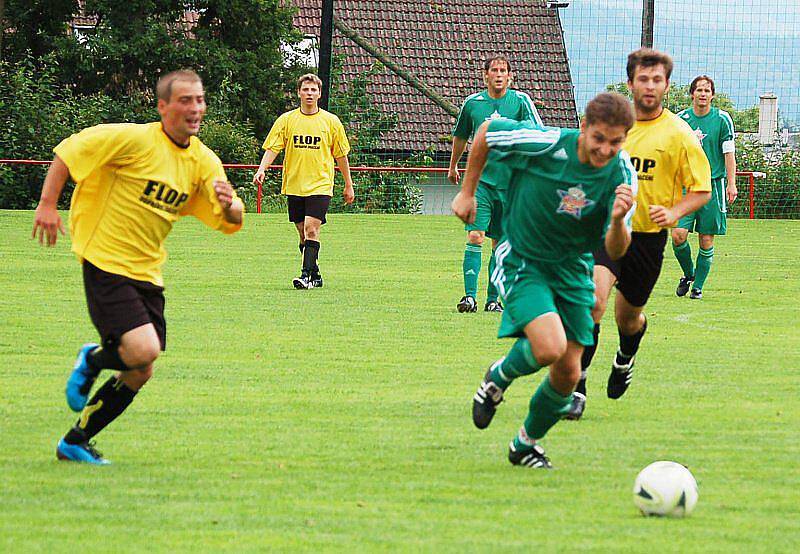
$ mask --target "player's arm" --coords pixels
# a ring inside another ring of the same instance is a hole
[[[727,181],[726,194],[728,203],[733,203],[736,199],[738,195],[738,190],[736,184],[736,176],[737,166],[734,152],[729,152],[724,154],[724,158],[726,171]]]
[[[660,227],[665,228],[674,226],[681,217],[694,212],[706,204],[711,199],[711,172],[708,160],[698,141],[694,138],[689,139],[688,135],[681,148],[678,164],[678,170],[675,176],[675,186],[683,185],[687,191],[680,200],[671,207],[651,205],[649,209],[650,219]]]
[[[616,260],[624,256],[631,242],[630,221],[634,204],[635,197],[632,187],[628,184],[623,183],[618,186],[615,191],[615,198],[612,209],[609,226],[606,232],[605,239],[605,249],[611,259]]]
[[[345,183],[345,187],[343,193],[343,197],[346,204],[351,204],[354,200],[354,190],[349,163],[347,155],[335,158],[338,167],[343,176]]]
[[[453,138],[453,145],[448,172],[448,179],[455,185],[457,185],[459,180],[459,175],[457,165],[467,146],[467,139],[455,136]]]
[[[226,180],[215,179],[213,183],[214,191],[221,206],[223,217],[227,223],[235,225],[241,225],[243,221],[244,205],[242,201],[235,195],[231,184]]]
[[[39,244],[45,244],[45,237],[49,246],[54,246],[57,241],[58,232],[65,234],[63,223],[57,209],[57,205],[69,175],[69,169],[62,159],[55,155],[44,181],[39,203],[36,209],[32,234],[32,238],[36,237],[38,230]]]
[[[486,163],[489,149],[486,139],[486,134],[489,122],[482,124],[475,136],[468,156],[467,167],[461,183],[461,190],[454,199],[451,206],[456,216],[466,223],[470,223],[474,221],[476,208],[475,193],[481,173]]]
[[[265,176],[265,172],[268,167],[272,164],[279,154],[281,152],[275,152],[269,149],[266,149],[262,158],[259,167],[256,172],[253,179],[253,183],[259,185],[263,183]]]

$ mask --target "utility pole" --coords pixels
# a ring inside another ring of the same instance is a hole
[[[334,0],[323,0],[321,14],[318,75],[322,82],[322,87],[319,105],[322,109],[328,110],[328,105],[330,93],[331,60],[332,54],[332,43]]]
[[[642,23],[641,46],[647,48],[653,48],[654,32],[654,8],[655,0],[643,0],[642,17]]]

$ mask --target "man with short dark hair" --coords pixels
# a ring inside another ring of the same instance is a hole
[[[55,246],[59,232],[65,232],[56,204],[69,177],[77,184],[71,199],[70,222],[72,249],[82,263],[84,285],[90,317],[101,337],[101,345],[90,343],[81,348],[66,387],[67,403],[81,417],[56,446],[58,459],[99,464],[109,464],[89,441],[124,411],[152,375],[154,362],[166,347],[162,266],[167,256],[163,243],[178,218],[191,214],[210,227],[229,235],[242,227],[244,206],[230,185],[219,158],[196,137],[206,109],[205,95],[199,75],[187,70],[168,73],[157,84],[158,110],[162,121],[148,124],[115,124],[92,126],[62,141],[54,150],[55,156],[46,177],[34,221],[33,236],[49,246]],[[87,404],[88,395],[102,369],[114,369],[118,372],[101,386]]]
[[[636,119],[624,145],[638,174],[639,187],[636,202],[631,245],[624,257],[615,261],[602,247],[595,252],[594,278],[597,302],[593,310],[594,328],[594,342],[584,350],[581,363],[582,374],[574,395],[575,399],[566,418],[579,419],[584,412],[586,400],[586,372],[596,351],[601,322],[612,288],[616,284],[615,316],[619,335],[619,345],[607,383],[607,397],[617,400],[625,393],[632,379],[635,356],[647,328],[646,318],[643,311],[660,274],[667,237],[667,229],[675,225],[681,217],[696,210],[709,201],[711,188],[709,164],[697,138],[689,126],[661,104],[668,89],[673,65],[671,57],[655,50],[643,48],[629,54],[627,64],[628,86],[632,93]]]
[[[519,121],[530,120],[541,126],[542,121],[530,97],[523,92],[509,88],[513,78],[510,61],[504,56],[498,55],[487,59],[484,64],[484,78],[487,88],[468,97],[464,102],[459,113],[453,133],[453,147],[450,160],[448,179],[457,186],[459,178],[457,165],[466,147],[467,142],[484,122],[503,117]],[[508,178],[508,172],[503,164],[488,164],[482,173],[476,194],[477,209],[475,221],[464,225],[468,234],[462,265],[465,293],[456,306],[461,313],[477,311],[477,286],[481,267],[482,247],[485,236],[491,237],[493,253],[502,235],[503,206]],[[488,268],[489,281],[484,311],[493,312],[502,312],[502,306],[497,300],[497,291],[491,280],[491,275],[496,264],[492,255]]]
[[[692,106],[676,114],[690,125],[699,139],[711,166],[712,178],[712,196],[708,203],[696,211],[681,218],[676,227],[672,229],[672,246],[683,272],[676,290],[677,296],[685,296],[688,291],[690,299],[701,299],[703,288],[710,271],[714,254],[714,236],[726,234],[727,228],[726,216],[728,203],[733,203],[737,196],[735,146],[735,133],[732,117],[725,111],[711,105],[716,91],[714,82],[708,75],[700,75],[692,81],[689,89],[692,99]],[[699,250],[695,267],[692,261],[691,247],[687,241],[688,233],[694,231],[698,233]]]
[[[346,204],[352,203],[355,197],[348,159],[350,147],[343,125],[337,116],[319,107],[322,83],[318,76],[309,73],[300,77],[297,86],[300,107],[283,114],[276,120],[263,144],[264,154],[253,179],[254,184],[260,185],[264,182],[265,171],[281,152],[285,149],[281,192],[287,196],[289,221],[294,224],[299,235],[299,248],[302,255],[301,275],[293,280],[293,286],[297,289],[322,288],[323,282],[317,261],[320,249],[320,227],[325,223],[334,187],[334,159],[340,169],[345,183],[343,196]]]
[[[541,127],[530,121],[495,120],[480,127],[473,144],[461,190],[453,202],[453,212],[466,223],[473,222],[476,214],[475,189],[487,157],[506,165],[510,169],[504,239],[496,249],[497,267],[492,277],[505,305],[498,337],[518,337],[508,354],[491,365],[473,398],[473,423],[480,429],[488,427],[507,388],[516,379],[550,366],[549,372],[530,401],[528,414],[516,437],[509,444],[508,460],[513,464],[534,468],[551,468],[551,464],[538,441],[559,421],[572,402],[572,392],[580,374],[580,359],[583,348],[593,343],[591,310],[594,304],[591,251],[603,243],[612,260],[623,256],[630,242],[629,224],[637,185],[636,174],[622,145],[634,120],[629,100],[616,93],[601,93],[589,103],[579,130]]]

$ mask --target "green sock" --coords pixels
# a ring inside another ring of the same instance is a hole
[[[489,278],[487,288],[487,297],[486,302],[497,301],[498,295],[497,289],[492,280],[492,275],[495,269],[496,265],[495,261],[494,250],[493,249],[488,268],[488,274]]]
[[[676,257],[684,273],[685,277],[694,277],[694,269],[692,259],[691,247],[688,240],[678,246],[673,243],[672,247]]]
[[[569,408],[572,402],[572,393],[564,396],[551,387],[549,375],[542,382],[530,401],[529,408],[529,413],[524,423],[524,429],[528,437],[534,440],[539,440],[547,433],[549,429],[559,421]]]
[[[714,250],[713,245],[711,248],[707,249],[700,248],[699,251],[696,264],[696,273],[693,288],[700,290],[701,291],[710,271],[713,260]]]
[[[477,296],[477,291],[478,277],[480,272],[481,262],[482,246],[467,243],[465,249],[463,261],[463,268],[465,295],[475,297]]]
[[[521,338],[516,341],[507,355],[500,363],[495,364],[492,369],[490,375],[490,379],[497,385],[504,389],[508,387],[514,379],[521,376],[533,374],[543,367],[536,360],[532,352],[530,343],[527,338]]]

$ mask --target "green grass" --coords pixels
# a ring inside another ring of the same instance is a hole
[[[32,212],[0,212],[0,304],[2,369],[0,379],[0,551],[258,551],[337,550],[360,551],[483,551],[796,552],[800,546],[799,444],[800,410],[797,261],[800,257],[800,221],[731,221],[729,236],[717,240],[715,264],[701,302],[673,296],[679,269],[669,249],[662,277],[647,309],[650,324],[631,391],[620,401],[607,400],[603,390],[617,334],[608,318],[589,383],[590,395],[585,420],[557,424],[543,442],[557,469],[548,473],[511,467],[505,459],[507,442],[517,430],[540,375],[514,384],[490,429],[478,432],[469,421],[471,397],[487,365],[511,346],[496,339],[496,314],[456,314],[464,233],[455,218],[410,216],[334,216],[323,231],[321,262],[326,283],[322,290],[294,291],[289,285],[299,266],[295,232],[282,215],[249,216],[244,231],[229,238],[209,232],[192,219],[180,222],[169,240],[166,270],[169,347],[151,380],[127,412],[98,437],[98,445],[114,465],[102,468],[56,462],[54,443],[75,419],[65,406],[62,387],[79,344],[95,337],[85,308],[79,269],[64,240],[54,249],[41,249],[29,239]],[[647,519],[637,515],[630,496],[637,470],[659,458],[688,464],[700,484],[700,501],[688,520]]]

